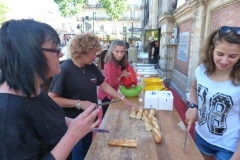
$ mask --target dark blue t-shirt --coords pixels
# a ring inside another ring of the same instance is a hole
[[[81,69],[75,65],[71,59],[67,60],[61,64],[60,69],[61,67],[61,73],[53,77],[53,79],[50,86],[50,92],[52,92],[60,95],[65,98],[77,100],[78,99],[82,101],[89,101],[97,104],[97,86],[101,85],[104,81],[104,77],[100,71],[96,66],[95,64],[87,65],[85,65],[85,67]],[[72,108],[63,108],[63,109],[65,113],[66,117],[74,118],[78,116],[82,111],[77,109],[74,107]]]

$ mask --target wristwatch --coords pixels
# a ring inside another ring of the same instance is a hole
[[[197,108],[198,110],[198,105],[197,105],[193,103],[191,103],[191,105],[190,103],[188,107],[191,108]]]
[[[79,98],[76,104],[76,108],[79,110],[81,110],[81,106],[80,108],[81,104]]]

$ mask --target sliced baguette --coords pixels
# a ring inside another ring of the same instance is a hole
[[[138,110],[136,108],[132,108],[129,116],[132,118],[136,118],[136,115]]]
[[[143,114],[143,110],[144,109],[140,108],[137,113],[136,118],[137,119],[141,119]]]
[[[108,145],[113,146],[130,147],[132,147],[136,148],[137,146],[137,140],[131,140],[123,139],[119,139],[117,140],[110,140],[108,143]]]
[[[153,128],[152,131],[153,138],[156,144],[157,142],[157,144],[161,143],[161,137],[160,128]]]

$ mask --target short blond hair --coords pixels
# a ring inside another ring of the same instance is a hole
[[[72,40],[69,48],[70,52],[70,54],[71,58],[76,59],[81,58],[81,55],[86,54],[92,51],[99,52],[102,50],[100,43],[97,36],[90,32],[87,32],[87,33],[75,35]]]

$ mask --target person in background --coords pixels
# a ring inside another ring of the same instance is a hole
[[[152,35],[149,39],[151,48],[150,51],[149,56],[150,62],[148,63],[153,64],[157,64],[158,59],[159,55],[159,43],[156,41],[155,41],[153,36]]]
[[[108,44],[107,49],[109,49],[112,41],[109,41]]]
[[[63,55],[60,59],[60,61],[63,61],[67,59],[68,58],[67,45],[64,45],[61,50],[61,51],[63,54]]]
[[[58,34],[50,25],[32,20],[10,20],[5,22],[0,29],[0,66],[1,70],[0,75],[0,134],[0,160],[30,159],[40,159],[45,160],[62,159],[67,159],[72,149],[78,141],[94,128],[99,122],[99,120],[95,121],[99,111],[94,104],[89,105],[87,109],[80,115],[73,119],[65,117],[63,110],[41,89],[40,84],[46,79],[61,72],[59,65],[59,58],[63,55],[59,47],[60,41]]]
[[[104,70],[105,82],[111,86],[111,87],[117,91],[119,88],[119,87],[121,80],[122,77],[129,77],[130,75],[131,74],[124,69],[129,65],[129,64],[126,57],[125,50],[126,50],[124,42],[120,40],[116,40],[112,42],[110,47],[105,57],[104,62],[105,62],[104,66]],[[98,99],[101,100],[102,103],[111,101],[112,100],[112,96],[106,93],[103,88],[99,88],[98,93]],[[103,113],[103,118],[107,110],[109,105],[106,105],[102,107]],[[136,104],[131,104],[131,106],[135,106],[136,108]],[[130,103],[132,102],[127,102]]]
[[[187,130],[190,130],[192,123],[197,122],[195,128],[195,134],[196,144],[203,156],[205,160],[240,160],[240,119],[239,115],[240,111],[240,40],[240,27],[235,27],[223,26],[211,33],[202,45],[201,52],[202,53],[199,66],[195,69],[195,75],[190,92],[190,103],[189,108],[186,113],[186,121],[188,124]]]
[[[125,52],[127,56],[128,59],[128,50],[130,46],[130,44],[134,43],[133,42],[132,38],[128,38],[128,42],[125,42],[126,50],[126,52]]]
[[[144,52],[146,52],[150,53],[150,47],[151,49],[150,42],[147,38],[145,45],[145,49]]]
[[[102,38],[99,38],[100,44],[103,51],[105,49],[104,45],[104,41],[103,43]]]
[[[62,71],[59,75],[54,76],[50,86],[50,90],[49,95],[54,101],[62,107],[67,117],[74,118],[76,117],[89,107],[93,103],[97,103],[97,85],[106,92],[106,93],[112,97],[120,99],[124,102],[128,110],[132,107],[135,107],[125,97],[120,94],[114,89],[104,81],[104,77],[98,68],[93,63],[96,57],[96,54],[101,51],[101,47],[97,36],[92,33],[85,33],[74,36],[70,45],[70,53],[71,59],[68,59],[62,63],[60,67]],[[72,152],[73,160],[80,159],[84,159],[87,153],[92,141],[92,133],[88,133],[74,148]]]

